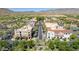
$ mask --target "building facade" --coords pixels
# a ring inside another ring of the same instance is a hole
[[[22,39],[24,38],[25,39],[31,39],[32,38],[31,34],[32,36],[32,30],[34,26],[36,21],[34,17],[33,19],[30,20],[27,25],[24,26],[18,29],[15,29],[14,32],[14,38],[17,38],[18,37]]]
[[[63,39],[67,39],[71,36],[69,35],[72,35],[72,31],[70,30],[65,29],[64,27],[57,24],[58,23],[53,23],[47,22],[45,23],[47,30],[47,35],[46,33],[47,39],[58,38]]]

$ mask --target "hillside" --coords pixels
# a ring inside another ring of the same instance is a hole
[[[51,9],[47,11],[45,12],[47,12],[55,14],[79,14],[79,8],[53,8],[55,9]]]
[[[34,15],[48,15],[61,14],[79,14],[79,8],[50,8],[50,9],[46,11],[34,12],[17,12],[15,13],[20,15],[21,14]]]
[[[13,11],[10,10],[5,8],[0,8],[0,15],[7,15],[13,12]]]
[[[0,15],[9,15],[7,14],[12,15],[47,15],[60,14],[79,14],[79,8],[50,8],[49,10],[45,11],[36,12],[32,11],[26,12],[28,11],[24,12],[15,12],[11,10],[4,8],[0,8]]]

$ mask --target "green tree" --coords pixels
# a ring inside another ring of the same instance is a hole
[[[37,16],[36,19],[38,21],[42,20],[42,21],[46,18],[43,16]]]
[[[64,41],[60,41],[59,39],[55,39],[53,40],[48,41],[50,42],[46,42],[48,43],[48,47],[52,50],[56,50],[63,51],[72,51],[73,50],[71,46],[68,45],[68,42]]]
[[[33,48],[35,45],[35,44],[34,40],[29,40],[31,41],[27,41],[27,44],[29,48]]]
[[[0,40],[0,50],[5,50],[7,48],[8,48],[9,43],[5,40]],[[3,49],[3,48],[4,48],[5,49]]]
[[[70,36],[70,40],[76,39],[77,37],[77,35],[73,34]]]
[[[35,46],[35,42],[32,40],[26,41],[28,40],[21,40],[17,41],[14,41],[13,48],[14,51],[28,51],[26,50],[31,49]]]
[[[69,46],[73,48],[72,49],[76,51],[77,50],[79,50],[79,39],[77,39],[73,42],[71,42],[73,43]]]
[[[52,50],[54,50],[54,43],[51,39],[49,42],[48,40],[48,47]]]
[[[58,46],[59,51],[71,51],[72,49],[68,44],[66,41],[61,41]]]
[[[21,40],[15,43],[14,41],[14,50],[17,51],[23,51],[27,49],[26,47],[25,49],[26,44],[26,41],[23,41]]]
[[[50,40],[46,43],[48,43],[48,47],[52,50],[58,49],[58,46],[60,42],[59,39],[53,39],[55,40]]]

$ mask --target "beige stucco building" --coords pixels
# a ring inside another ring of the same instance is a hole
[[[15,29],[14,32],[14,38],[18,38],[16,37],[27,39],[31,39],[32,38],[31,33],[32,33],[32,29],[34,26],[36,21],[34,17],[33,19],[30,20],[27,25],[24,26],[18,29]]]
[[[47,39],[51,39],[55,37],[57,37],[62,39],[67,38],[69,38],[72,33],[72,31],[70,30],[65,29],[63,26],[60,26],[56,23],[45,22],[45,23],[47,30],[47,36],[46,34],[47,38]]]

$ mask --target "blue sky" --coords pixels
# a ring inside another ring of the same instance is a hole
[[[45,11],[51,9],[49,8],[8,8],[13,11],[18,12],[30,11],[37,11],[35,12],[41,11]]]

